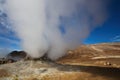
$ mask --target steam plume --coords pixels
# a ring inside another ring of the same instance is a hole
[[[5,5],[3,6],[12,24],[13,29],[14,29],[18,36],[21,40],[21,44],[23,47],[23,48],[31,57],[36,58],[42,57],[43,55],[47,53],[47,55],[50,59],[54,60],[57,59],[65,54],[65,51],[68,49],[74,48],[74,47],[79,45],[89,34],[96,26],[99,26],[103,24],[107,17],[106,14],[106,2],[103,0],[6,0]]]

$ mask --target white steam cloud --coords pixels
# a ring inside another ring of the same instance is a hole
[[[23,48],[31,57],[36,58],[42,57],[43,55],[47,54],[48,57],[53,60],[57,59],[65,54],[65,51],[68,49],[74,48],[74,47],[79,45],[81,41],[85,39],[88,36],[92,29],[93,29],[97,26],[99,26],[103,24],[107,17],[106,14],[106,4],[108,3],[103,0],[6,0],[6,1],[3,6],[12,24],[13,29],[14,29],[18,36],[21,40],[21,45],[22,43]]]

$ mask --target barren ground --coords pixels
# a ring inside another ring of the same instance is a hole
[[[88,45],[83,45],[78,48],[74,50],[68,51],[65,56],[54,62],[50,61],[36,61],[32,60],[24,61],[24,60],[14,63],[10,63],[2,65],[0,65],[0,80],[120,80],[120,43],[106,43],[102,44]]]

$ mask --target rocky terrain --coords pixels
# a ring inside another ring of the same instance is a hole
[[[56,61],[44,60],[25,60],[25,54],[27,53],[22,54],[23,52],[18,54],[20,55],[19,61],[18,61],[14,63],[8,63],[0,65],[0,80],[120,80],[120,43],[105,43],[101,44],[87,45],[82,45],[74,50],[69,50],[64,57],[63,57]],[[8,56],[12,56],[13,57],[9,57],[10,60],[11,59],[15,60],[17,59],[15,58],[19,56],[12,53],[11,55],[9,54]],[[7,60],[9,58],[7,57]]]
[[[24,59],[27,57],[27,53],[23,51],[13,51],[7,55],[5,56],[7,57],[1,58],[0,59],[0,64],[4,64],[16,62]]]
[[[67,51],[69,52],[66,54],[67,55],[58,60],[58,63],[69,64],[75,65],[79,65],[94,66],[107,67],[111,67],[120,68],[120,43],[104,43],[100,44],[88,45],[83,45],[74,50]]]

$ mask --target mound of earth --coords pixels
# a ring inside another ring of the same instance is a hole
[[[0,59],[0,65],[10,63],[16,62],[27,58],[27,53],[23,51],[13,51],[7,55],[5,56],[7,57],[1,58]]]
[[[7,55],[6,58],[6,59],[10,60],[9,59],[16,61],[19,61],[26,58],[27,57],[27,53],[23,51],[13,51]]]

